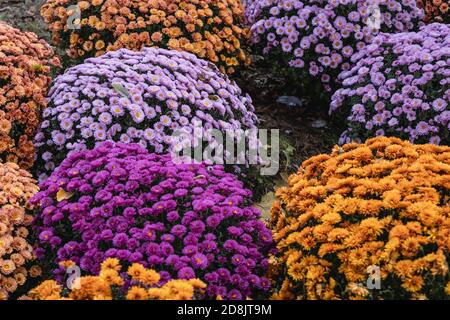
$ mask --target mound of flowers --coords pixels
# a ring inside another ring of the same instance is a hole
[[[419,143],[450,144],[450,64],[450,26],[436,23],[422,27],[418,33],[382,34],[376,37],[371,45],[363,49],[352,58],[356,65],[350,70],[341,74],[342,86],[332,97],[330,113],[336,112],[347,118],[348,129],[341,135],[340,143],[346,143],[353,140],[360,141],[366,138],[380,135],[393,136]]]
[[[28,277],[34,277],[39,276],[41,272],[39,267],[31,265],[31,262],[34,258],[33,249],[28,241],[29,227],[32,221],[32,217],[29,212],[31,208],[28,203],[29,199],[35,195],[38,190],[38,188],[30,173],[19,168],[17,164],[13,163],[0,163],[0,300],[6,299],[17,290],[24,285]]]
[[[251,194],[235,176],[225,172],[222,166],[207,166],[203,164],[174,164],[169,155],[151,154],[137,144],[104,142],[94,149],[74,153],[40,186],[41,190],[33,199],[32,203],[41,205],[35,220],[34,229],[39,240],[36,252],[47,270],[51,270],[59,282],[65,274],[65,269],[59,263],[72,260],[85,273],[96,275],[100,270],[100,263],[107,258],[116,258],[127,263],[139,263],[160,273],[162,283],[172,279],[186,279],[199,278],[207,283],[206,296],[214,298],[218,296],[228,299],[263,296],[269,289],[270,283],[264,276],[268,263],[265,257],[272,246],[272,235],[260,218],[261,214],[259,210],[251,206]]]
[[[18,30],[0,21],[0,160],[18,163],[22,168],[27,169],[32,166],[34,157],[34,148],[32,140],[38,128],[41,112],[46,105],[45,96],[51,80],[50,75],[51,67],[60,65],[58,59],[54,57],[54,52],[44,40],[39,40],[35,34]]]
[[[21,299],[44,300],[156,300],[192,300],[202,293],[206,287],[205,283],[198,279],[182,280],[171,280],[163,285],[157,285],[160,281],[161,277],[157,272],[151,269],[146,269],[142,264],[134,263],[124,272],[123,268],[118,259],[112,258],[108,258],[101,265],[101,269],[98,276],[84,276],[77,279],[71,284],[73,287],[71,291],[66,290],[54,280],[49,280],[45,281],[35,288],[30,291],[29,295]],[[64,263],[65,267],[74,266],[73,262],[68,261]]]
[[[450,2],[447,0],[417,0],[418,6],[424,9],[425,15],[425,22],[433,22],[450,23],[450,13],[449,8]]]
[[[168,152],[171,143],[169,138],[176,129],[191,129],[197,124],[206,131],[213,128],[221,130],[254,128],[257,120],[250,97],[243,94],[238,86],[232,82],[213,65],[188,53],[156,48],[145,48],[138,53],[126,49],[110,52],[101,57],[88,59],[85,63],[72,68],[56,79],[49,93],[49,105],[43,114],[44,120],[35,141],[38,152],[36,167],[41,181],[73,151],[94,147],[97,143],[106,140],[128,143],[136,142],[156,153]]]
[[[354,0],[338,1],[314,0],[310,1],[290,0],[254,0],[249,3],[246,12],[248,21],[252,22],[251,33],[251,41],[257,51],[264,55],[274,66],[279,72],[298,79],[299,85],[307,92],[314,90],[319,95],[324,89],[326,94],[336,88],[338,74],[343,70],[348,70],[350,66],[350,59],[355,52],[365,47],[378,32],[399,32],[412,30],[419,24],[423,14],[414,1],[406,0],[378,1]]]
[[[41,8],[41,13],[53,34],[54,43],[67,51],[69,57],[73,59],[75,63],[80,63],[87,57],[99,56],[108,51],[126,48],[133,50],[139,50],[145,46],[154,46],[171,49],[187,51],[195,54],[199,57],[207,59],[217,64],[223,72],[234,73],[236,68],[243,64],[247,64],[250,60],[240,45],[247,40],[248,31],[241,26],[244,17],[242,5],[239,0],[169,0],[134,1],[128,0],[91,0],[87,1],[73,0],[48,0]]]
[[[364,144],[347,144],[342,147],[336,146],[331,154],[318,155],[304,162],[298,173],[290,177],[288,186],[277,191],[278,200],[273,204],[271,221],[278,252],[274,259],[272,274],[277,287],[275,298],[280,299],[442,299],[450,297],[450,279],[448,265],[450,254],[450,208],[448,204],[450,193],[450,147],[436,146],[431,144],[414,145],[396,138],[377,137],[370,139]]]

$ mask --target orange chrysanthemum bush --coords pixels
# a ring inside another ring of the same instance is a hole
[[[38,191],[38,187],[28,172],[19,168],[17,164],[13,163],[0,164],[0,300],[6,299],[20,287],[24,285],[28,276],[35,277],[40,275],[40,267],[30,265],[34,258],[33,249],[28,240],[29,230],[28,226],[32,223],[32,218],[28,201]]]
[[[435,22],[450,23],[450,0],[417,0],[418,6],[424,9],[425,13],[425,17],[424,18],[426,22]]]
[[[0,160],[18,163],[22,168],[27,169],[32,166],[34,158],[34,147],[32,141],[40,122],[41,111],[46,105],[45,97],[51,81],[50,74],[52,66],[59,66],[59,60],[54,57],[54,53],[50,46],[43,40],[39,40],[35,34],[18,30],[0,21]]]
[[[118,259],[114,258],[108,258],[102,263],[100,272],[98,276],[85,276],[78,278],[74,278],[70,284],[71,290],[67,289],[53,280],[46,280],[34,289],[26,296],[21,299],[48,300],[155,300],[192,300],[197,298],[202,291],[206,288],[206,284],[198,279],[182,280],[172,280],[161,285],[160,282],[161,277],[157,272],[151,269],[146,269],[143,265],[136,263],[132,264],[124,273]],[[75,266],[73,262],[67,261],[64,267],[68,268]]]
[[[274,299],[405,299],[424,298],[435,299],[450,297],[450,279],[448,265],[450,254],[450,147],[430,145],[414,145],[396,138],[377,137],[369,140],[364,144],[347,144],[342,147],[335,147],[330,155],[318,155],[304,162],[298,173],[290,177],[288,186],[277,191],[277,199],[272,209],[271,222],[278,252],[272,259],[272,275],[276,285]]]
[[[76,64],[88,57],[99,56],[108,51],[124,48],[138,50],[145,46],[156,46],[164,48],[188,51],[217,64],[222,72],[234,73],[237,66],[249,63],[249,58],[241,47],[242,43],[246,41],[248,33],[246,28],[243,28],[243,9],[240,0],[97,0],[82,1],[77,0],[49,0],[41,7],[41,13],[53,34],[53,42],[67,51],[68,55]]]

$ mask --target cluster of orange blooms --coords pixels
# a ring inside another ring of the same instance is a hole
[[[69,294],[64,294],[63,287],[53,280],[49,280],[45,281],[29,292],[28,296],[22,297],[22,299],[47,300],[117,300],[121,299],[132,300],[192,300],[206,288],[206,284],[199,279],[181,280],[172,280],[159,287],[160,275],[155,271],[151,269],[147,269],[140,264],[136,263],[132,264],[127,270],[126,275],[121,273],[122,267],[118,259],[113,258],[109,258],[102,263],[100,272],[98,276],[86,276],[80,277],[74,281],[72,289]],[[66,268],[75,265],[70,261],[66,261],[61,264]]]
[[[425,22],[437,22],[450,23],[450,13],[449,8],[450,4],[449,0],[417,0],[418,6],[424,9],[425,13]]]
[[[34,158],[34,147],[32,141],[40,122],[41,111],[46,105],[45,97],[51,81],[50,73],[53,66],[59,66],[59,60],[54,57],[54,53],[50,46],[43,40],[39,40],[35,34],[18,30],[0,21],[0,160],[16,162],[23,168],[27,169],[32,166]]]
[[[274,299],[441,299],[450,297],[450,279],[448,267],[450,256],[450,146],[414,145],[396,138],[377,137],[369,140],[364,144],[348,144],[342,147],[335,147],[330,155],[323,154],[311,158],[304,162],[298,173],[290,177],[288,186],[279,190],[271,214],[271,222],[274,236],[279,252],[271,260],[272,264],[271,275],[276,281]],[[380,286],[374,290],[370,284],[375,284],[379,273]]]
[[[41,13],[52,32],[54,43],[67,50],[68,56],[78,62],[83,61],[86,57],[99,56],[108,51],[126,48],[133,50],[139,50],[144,46],[154,46],[171,49],[188,51],[217,64],[222,72],[233,73],[240,64],[249,64],[249,58],[240,46],[248,37],[248,29],[242,27],[243,15],[243,9],[240,0],[150,0],[146,1],[136,0],[49,0],[41,7]]]
[[[19,168],[17,164],[13,163],[0,164],[0,300],[6,299],[20,287],[25,284],[28,276],[35,277],[39,276],[41,272],[40,268],[36,266],[31,266],[30,263],[34,258],[32,246],[28,243],[27,238],[29,234],[28,226],[32,223],[32,217],[29,213],[30,208],[27,201],[39,190],[30,173]]]

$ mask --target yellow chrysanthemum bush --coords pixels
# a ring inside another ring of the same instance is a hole
[[[45,97],[51,82],[52,67],[59,67],[59,59],[55,57],[53,49],[43,40],[38,38],[33,32],[23,32],[0,21],[0,161],[17,162],[23,169],[29,169],[33,164],[35,153],[32,141],[40,123],[42,110],[46,105]]]
[[[430,145],[414,145],[396,138],[376,137],[363,144],[347,144],[341,147],[335,147],[330,155],[324,154],[313,157],[304,162],[298,172],[290,177],[288,186],[277,191],[277,200],[272,207],[271,222],[278,252],[272,259],[271,275],[275,283],[275,299],[417,299],[421,298],[436,299],[450,297],[450,288],[448,263],[450,256],[450,147]]]
[[[203,291],[207,287],[205,283],[198,279],[182,280],[171,280],[161,285],[160,282],[160,274],[153,270],[149,269],[138,263],[134,263],[129,266],[125,272],[122,271],[123,266],[117,258],[108,258],[102,263],[100,272],[98,276],[83,276],[78,278],[74,277],[73,281],[70,282],[70,290],[53,280],[47,280],[43,282],[38,286],[30,291],[28,295],[21,299],[46,300],[154,300],[192,300],[197,298]],[[66,268],[73,267],[74,263],[70,261],[62,262],[62,267]]]
[[[244,11],[240,0],[151,0],[147,1],[135,0],[91,0],[87,1],[73,0],[48,0],[41,8],[41,13],[53,34],[53,42],[65,50],[74,63],[79,63],[87,57],[98,56],[108,51],[124,48],[138,50],[145,46],[156,46],[164,48],[187,51],[195,54],[199,57],[209,60],[218,65],[222,72],[235,73],[236,67],[249,62],[249,58],[241,47],[248,37],[248,29],[243,27]]]
[[[33,219],[30,213],[31,208],[27,201],[39,190],[30,173],[19,168],[17,164],[13,163],[0,163],[0,300],[7,299],[14,293],[24,285],[28,277],[36,277],[40,275],[41,271],[39,267],[31,264],[34,258],[33,249],[29,241],[29,226]]]

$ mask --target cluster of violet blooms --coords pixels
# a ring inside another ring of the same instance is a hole
[[[109,141],[99,144],[96,148],[72,153],[48,179],[40,184],[41,191],[30,202],[40,206],[33,227],[38,240],[36,254],[60,282],[67,271],[58,263],[69,260],[74,262],[87,274],[97,274],[102,261],[110,257],[115,257],[126,263],[140,263],[161,273],[162,283],[174,278],[187,279],[198,277],[208,284],[206,296],[210,298],[221,296],[225,298],[241,299],[266,296],[270,288],[270,281],[264,277],[268,264],[267,256],[274,251],[272,235],[260,218],[260,211],[250,205],[252,193],[243,187],[242,183],[220,165],[208,166],[204,164],[174,164],[168,155],[152,154],[137,144],[114,143]]]
[[[380,32],[402,32],[412,30],[420,25],[424,10],[418,8],[415,0],[313,0],[309,1],[297,0],[250,0],[246,5],[246,18],[252,24],[251,31],[251,41],[258,51],[267,56],[272,61],[278,61],[278,67],[285,72],[299,75],[303,85],[308,86],[317,82],[321,83],[320,89],[330,93],[338,86],[337,77],[340,72],[350,68],[350,60],[354,53],[363,48]]]
[[[341,74],[342,86],[332,97],[330,112],[341,113],[347,117],[348,128],[341,136],[340,143],[347,143],[351,141],[360,141],[370,137],[383,135],[399,137],[417,143],[450,144],[450,26],[443,24],[435,23],[423,27],[417,32],[390,34],[381,34],[374,39],[372,44],[353,56],[354,68]]]
[[[152,152],[161,153],[168,152],[172,144],[171,135],[177,129],[187,133],[192,133],[194,125],[200,124],[205,131],[210,129],[231,130],[254,128],[257,120],[250,96],[244,95],[238,86],[212,64],[188,53],[155,48],[145,48],[138,52],[123,49],[105,54],[97,58],[88,59],[82,64],[69,69],[55,80],[49,94],[49,107],[44,111],[41,129],[35,139],[37,154],[36,168],[42,168],[38,174],[41,182],[72,152],[91,148],[106,140],[127,143],[137,143]]]

